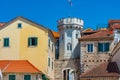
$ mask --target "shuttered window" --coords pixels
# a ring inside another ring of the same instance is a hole
[[[101,52],[108,52],[109,50],[109,43],[98,43],[98,51]]]
[[[4,38],[4,42],[3,46],[5,47],[9,47],[9,38]]]
[[[38,40],[38,38],[36,37],[29,37],[28,40],[28,46],[37,46]]]
[[[48,65],[50,68],[50,58],[48,58]]]
[[[87,44],[87,51],[89,52],[93,52],[93,44]]]
[[[22,24],[20,23],[18,23],[18,28],[22,28]]]
[[[24,80],[31,80],[31,75],[24,75]]]
[[[9,80],[16,80],[16,76],[14,75],[9,75]]]

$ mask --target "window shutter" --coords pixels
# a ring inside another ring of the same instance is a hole
[[[39,38],[35,38],[35,45],[37,45],[38,39]]]
[[[88,50],[86,51],[90,52],[90,46],[91,45],[87,44],[87,48]]]
[[[105,51],[109,51],[109,43],[105,43]]]
[[[9,45],[9,38],[4,38],[4,42],[3,46],[6,47],[10,46]]]
[[[91,44],[91,52],[93,52],[93,44]]]
[[[9,38],[6,39],[6,43],[7,45],[5,46],[9,46]]]
[[[104,50],[101,48],[103,48],[102,43],[98,43],[98,51],[100,52]]]
[[[31,43],[30,39],[32,38],[28,38],[28,46],[30,46],[30,41]]]

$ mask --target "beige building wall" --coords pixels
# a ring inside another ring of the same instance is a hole
[[[19,47],[20,43],[20,29],[18,29],[17,25],[19,22],[19,20],[17,20],[17,21],[4,27],[0,29],[0,60],[17,60],[21,57],[19,56],[20,54],[20,45]],[[5,38],[9,38],[10,40],[10,46],[8,47],[4,47],[3,45],[4,41],[2,40]]]
[[[7,25],[0,29],[0,35],[1,33],[0,38],[0,60],[27,60],[31,62],[29,63],[31,63],[37,68],[45,74],[47,74],[48,62],[48,30],[42,26],[41,26],[23,18],[19,18],[19,17],[9,22],[8,25]],[[38,37],[38,44],[37,46],[29,47],[28,44],[28,38],[31,37]],[[10,46],[8,47],[3,47],[3,38],[9,38],[10,40]],[[20,28],[18,28],[18,23],[21,23],[22,25],[22,27]]]
[[[20,33],[20,59],[23,60],[28,60],[36,67],[41,71],[46,74],[47,74],[47,67],[48,67],[47,65],[48,61],[47,57],[48,57],[47,47],[48,49],[48,33],[47,29],[43,29],[42,26],[38,26],[38,25],[31,24],[28,22],[20,22],[22,23],[22,27]],[[37,46],[28,46],[28,38],[30,37],[37,37],[38,39]]]
[[[110,54],[114,46],[113,45],[112,41],[82,41],[84,42],[80,42],[81,47],[80,51],[81,49],[81,57],[80,55],[81,59],[80,65],[82,62],[82,66],[81,64],[83,71],[84,69],[84,72],[93,68],[103,62],[108,62],[109,58],[109,54]],[[108,52],[98,52],[98,43],[100,42],[104,43],[105,42],[109,42],[110,44],[110,51]],[[93,52],[92,53],[88,53],[87,50],[87,44],[93,44]]]
[[[48,64],[48,75],[50,78],[50,80],[54,80],[54,67],[55,53],[55,40],[53,36],[49,33],[48,42],[48,58],[50,58],[50,67]],[[52,49],[53,47],[53,51]],[[49,40],[50,40],[50,41],[49,42]],[[49,43],[50,43],[50,44],[49,45]]]
[[[37,74],[33,73],[29,74],[31,73],[4,73],[3,75],[3,79],[5,80],[9,80],[9,75],[16,75],[16,80],[24,80],[24,75],[31,75],[31,80],[36,80],[37,75],[38,76],[38,80],[42,80],[42,77],[38,75],[41,75],[36,73]]]

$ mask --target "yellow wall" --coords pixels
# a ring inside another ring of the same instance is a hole
[[[11,23],[7,26],[1,29],[0,32],[0,60],[20,60],[18,59],[23,60],[29,60],[30,62],[31,63],[40,70],[46,74],[47,73],[48,55],[48,50],[47,52],[48,44],[48,30],[46,29],[41,28],[40,26],[36,25],[33,26],[33,23],[32,26],[30,22],[25,20],[26,21],[22,21],[18,19],[18,20],[15,21]],[[38,45],[35,47],[28,47],[28,37],[34,37],[32,36],[38,37]],[[9,37],[10,39],[10,47],[3,47],[3,38],[5,37]],[[22,28],[18,28],[18,23],[22,23]]]
[[[23,23],[22,24],[23,26],[20,33],[20,59],[26,59],[28,60],[35,66],[40,70],[45,73],[47,72],[47,60],[48,52],[47,54],[48,40],[48,31],[44,30],[43,30],[38,26],[34,26],[29,24]],[[28,44],[28,38],[31,37],[38,37],[38,45],[35,47],[29,47]]]
[[[7,26],[1,29],[0,30],[0,60],[6,60],[7,59],[8,60],[19,59],[19,49],[20,45],[19,47],[20,39],[20,29],[17,28],[17,23],[20,21],[18,21],[14,22],[14,23]],[[4,37],[9,37],[10,41],[10,46],[8,47],[4,47],[3,44],[4,43],[3,38],[6,38]]]

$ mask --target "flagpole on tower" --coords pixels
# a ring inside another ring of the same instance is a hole
[[[68,0],[69,5],[72,6],[73,4],[72,5],[72,0]]]
[[[72,11],[72,7],[73,5],[72,0],[67,0],[68,2],[68,17],[69,17],[73,16],[71,15]]]

